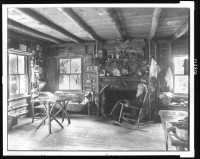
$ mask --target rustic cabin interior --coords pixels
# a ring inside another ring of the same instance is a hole
[[[8,83],[7,88],[7,151],[27,150],[48,151],[54,150],[69,151],[79,151],[83,150],[92,151],[146,151],[190,151],[189,118],[189,80],[190,70],[189,65],[190,53],[189,49],[190,25],[190,8],[144,7],[45,7],[17,7],[8,7],[7,14],[7,79]]]

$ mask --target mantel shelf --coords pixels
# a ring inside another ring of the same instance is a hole
[[[121,61],[128,60],[126,61],[132,60],[127,58],[125,59],[121,59],[123,58],[119,59],[114,59],[106,60],[105,62],[120,61]]]
[[[139,77],[131,76],[99,76],[99,78],[104,79],[133,79],[131,78],[137,79],[141,79]]]

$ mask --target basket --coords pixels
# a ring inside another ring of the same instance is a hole
[[[188,130],[177,128],[176,129],[176,133],[177,135],[181,140],[188,141]]]
[[[164,105],[169,105],[171,103],[171,99],[169,98],[164,98],[163,97],[162,102]]]

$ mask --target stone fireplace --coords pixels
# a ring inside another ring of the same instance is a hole
[[[122,78],[124,79],[112,78],[108,83],[108,79],[101,79],[101,82],[99,86],[101,91],[103,88],[103,90],[100,94],[100,112],[101,114],[106,113],[104,114],[109,114],[117,102],[121,99],[131,100],[135,98],[136,96],[137,91],[137,87],[140,82],[140,79],[138,78],[132,78],[128,79]],[[119,113],[119,110],[117,110],[115,111]],[[107,86],[106,88],[104,87]],[[116,116],[118,115],[117,113]]]
[[[102,108],[102,112],[106,113],[104,114],[108,114],[110,113],[117,102],[122,99],[131,100],[135,98],[137,90],[135,89],[130,89],[125,87],[121,88],[115,88],[111,87],[107,89],[106,88],[104,95],[103,93],[102,100],[103,102],[101,103]],[[114,118],[118,119],[116,118],[119,116],[120,108],[121,107],[117,107],[114,113]]]

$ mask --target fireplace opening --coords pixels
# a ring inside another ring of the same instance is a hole
[[[132,89],[116,89],[108,88],[110,89],[106,89],[104,93],[103,101],[102,106],[103,107],[103,111],[105,114],[109,114],[112,110],[115,105],[120,99],[131,100],[135,99],[137,91],[138,90]],[[122,107],[118,106],[117,107],[113,115],[113,118],[117,120],[119,115],[120,109]]]

